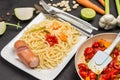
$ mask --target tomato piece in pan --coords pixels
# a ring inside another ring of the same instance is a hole
[[[114,63],[114,68],[120,70],[120,55],[118,55],[115,62]]]
[[[79,73],[82,77],[82,78],[86,79],[84,78],[89,77],[90,79],[91,80],[96,80],[97,76],[97,75],[88,68],[86,64],[82,63],[80,63],[79,65],[78,63]]]

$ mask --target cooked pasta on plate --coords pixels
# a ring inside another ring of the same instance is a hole
[[[69,23],[67,22],[63,22],[56,19],[47,19],[37,24],[32,25],[31,27],[27,29],[21,37],[20,39],[24,40],[29,46],[31,50],[32,50],[35,55],[39,56],[40,64],[39,62],[38,68],[45,69],[50,69],[55,67],[59,65],[64,58],[72,48],[79,40],[80,39],[80,35],[81,35],[79,31]]]

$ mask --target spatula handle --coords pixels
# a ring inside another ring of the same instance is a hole
[[[105,53],[110,54],[113,50],[117,44],[120,40],[120,31],[117,35],[117,36],[110,46],[103,52],[107,52]]]

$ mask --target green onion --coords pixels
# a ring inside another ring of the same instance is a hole
[[[110,14],[109,2],[109,0],[105,0],[105,10],[106,14]]]
[[[22,28],[22,25],[21,27],[19,22],[16,24],[9,23],[5,22],[5,24],[11,26],[15,26],[17,30],[20,28]]]
[[[115,0],[117,10],[118,14],[119,16],[120,14],[120,0]]]

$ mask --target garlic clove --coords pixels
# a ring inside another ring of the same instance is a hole
[[[120,14],[117,18],[117,24],[119,28],[120,26]]]

